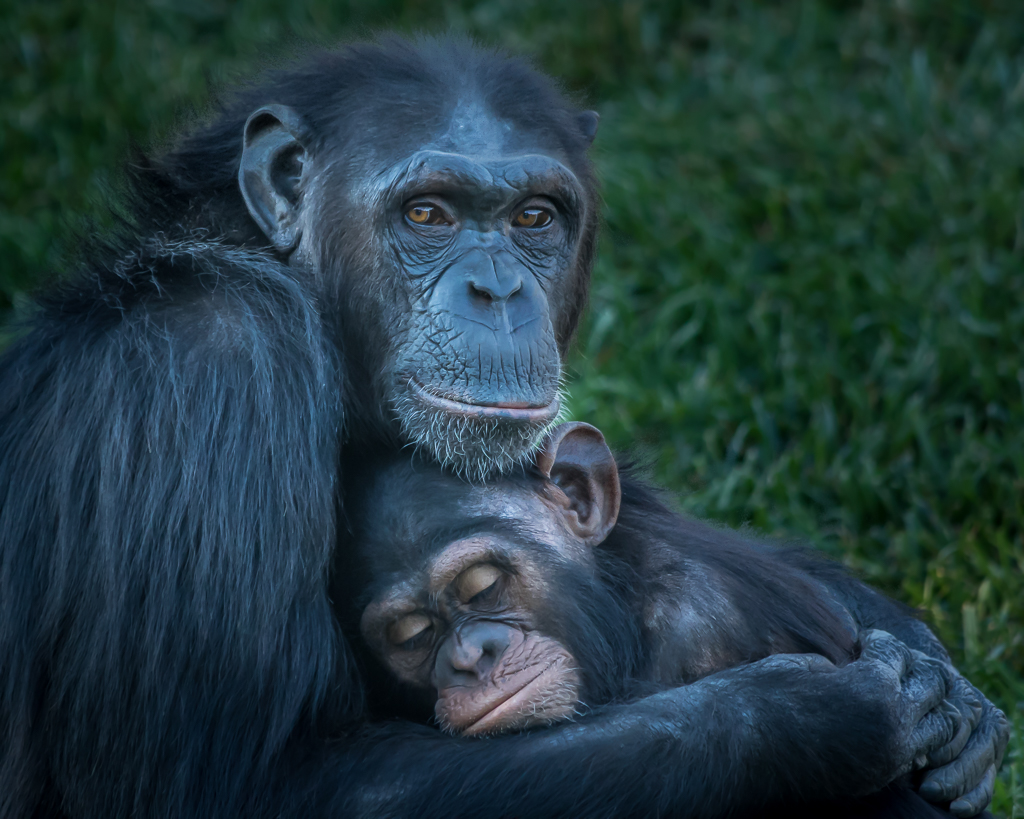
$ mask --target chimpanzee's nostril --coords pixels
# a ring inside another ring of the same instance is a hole
[[[494,300],[494,295],[490,290],[471,281],[469,284],[470,295],[472,299],[480,301],[490,305]]]
[[[521,290],[523,285],[522,278],[518,273],[508,274],[504,273],[500,275],[474,275],[469,278],[469,291],[471,299],[486,304],[497,302],[504,302],[510,299]]]

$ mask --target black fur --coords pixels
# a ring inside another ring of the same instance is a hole
[[[593,182],[575,115],[546,80],[522,65],[457,42],[428,42],[417,47],[392,41],[318,57],[228,101],[215,121],[163,157],[141,163],[125,237],[89,254],[72,277],[42,304],[23,337],[0,360],[0,818],[75,819],[218,817],[653,815],[682,807],[692,816],[718,815],[801,790],[825,795],[875,782],[895,763],[888,755],[901,731],[897,710],[868,689],[832,676],[807,680],[776,670],[753,685],[745,673],[723,678],[737,698],[730,707],[715,699],[716,687],[695,685],[682,701],[666,697],[620,707],[570,730],[484,742],[458,741],[412,723],[370,724],[363,706],[363,685],[326,593],[347,435],[368,446],[395,433],[371,384],[375,371],[359,357],[380,347],[380,336],[343,275],[320,281],[275,255],[246,212],[235,182],[243,121],[255,106],[278,101],[298,109],[316,143],[335,150],[342,166],[350,149],[387,151],[392,138],[440,117],[455,81],[477,82],[501,115],[542,130],[559,145],[592,196]],[[558,318],[557,339],[566,345],[584,303],[595,232],[592,214]],[[373,253],[340,227],[322,245],[337,274],[373,266]],[[771,737],[795,737],[778,759]],[[758,715],[758,732],[738,730],[750,713]],[[835,739],[863,722],[848,742]]]
[[[775,653],[816,653],[840,665],[851,660],[857,634],[851,632],[849,618],[841,616],[837,607],[825,598],[822,585],[815,582],[809,569],[819,570],[827,587],[829,580],[842,578],[860,593],[863,586],[814,554],[793,548],[783,549],[740,532],[676,514],[663,505],[656,492],[624,470],[620,473],[623,495],[619,521],[598,551],[599,556],[611,554],[629,563],[638,587],[631,592],[640,602],[680,596],[670,584],[697,569],[705,569],[716,582],[724,603],[736,616],[720,626],[715,625],[716,611],[707,603],[700,613],[715,631],[705,639],[729,648],[735,661],[750,662]],[[696,677],[685,673],[681,682],[691,682]]]

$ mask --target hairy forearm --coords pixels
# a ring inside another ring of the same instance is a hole
[[[880,749],[891,748],[892,724],[883,704],[861,696],[844,675],[819,657],[793,661],[817,664],[814,668],[785,665],[736,669],[627,705],[613,706],[583,721],[521,735],[482,739],[450,738],[430,729],[397,723],[368,731],[334,760],[335,771],[315,784],[317,808],[305,815],[406,816],[530,816],[583,815],[596,817],[651,816],[686,810],[688,817],[717,816],[795,798],[824,798],[865,792],[884,785],[895,766]],[[851,731],[849,713],[837,714],[833,704],[840,698],[849,703],[853,694],[857,731]],[[338,789],[338,782],[359,783],[355,788]]]
[[[324,811],[314,811],[314,815],[466,817],[583,815],[597,817],[653,815],[676,802],[688,784],[699,785],[696,767],[716,765],[716,756],[705,745],[706,728],[700,722],[711,718],[710,702],[696,695],[663,703],[662,707],[626,706],[612,708],[576,724],[567,724],[529,734],[483,739],[454,738],[412,726],[394,725],[370,732],[336,761],[343,769],[333,782],[359,782],[358,787],[332,793],[330,783],[320,789]],[[710,801],[699,789],[690,796],[701,806]],[[674,710],[683,717],[668,720]],[[574,771],[570,782],[566,771]]]

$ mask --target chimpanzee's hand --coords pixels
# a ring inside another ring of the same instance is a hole
[[[554,755],[571,748],[576,757],[589,752],[596,766],[601,760],[616,760],[600,780],[621,772],[623,755],[639,760],[645,781],[639,790],[656,796],[658,806],[650,814],[683,813],[694,816],[752,815],[770,806],[845,799],[876,793],[904,774],[925,765],[929,755],[948,745],[960,730],[961,712],[948,702],[955,676],[948,664],[913,650],[889,633],[874,630],[863,635],[861,657],[840,668],[820,655],[777,655],[710,675],[696,682],[609,707],[588,719],[529,734],[530,742]],[[628,779],[636,785],[636,775],[630,768]]]
[[[929,754],[926,766],[932,769],[926,775],[919,789],[921,796],[931,802],[950,803],[949,811],[956,817],[973,817],[986,809],[992,799],[996,772],[1002,760],[1009,738],[1010,727],[1005,715],[989,701],[959,673],[952,669],[954,676],[953,690],[946,699],[961,713],[962,721],[960,729],[950,742]]]
[[[950,744],[963,722],[960,711],[948,702],[956,676],[948,664],[913,649],[885,631],[867,631],[861,637],[861,657],[841,668],[819,655],[777,655],[709,677],[679,692],[717,689],[713,722],[696,709],[694,718],[710,725],[705,745],[715,742],[715,734],[727,732],[733,747],[745,750],[747,769],[761,771],[760,778],[748,785],[752,793],[767,779],[774,780],[773,790],[763,792],[765,802],[785,803],[790,800],[842,799],[875,793],[908,772],[925,767],[929,755]],[[756,726],[749,735],[742,734],[750,725]]]
[[[950,702],[958,675],[948,664],[913,649],[886,632],[871,629],[860,636],[861,653],[860,659],[846,668],[853,668],[865,660],[880,662],[894,670],[899,677],[900,687],[895,705],[898,719],[903,729],[896,738],[896,747],[892,749],[898,759],[903,760],[901,773],[927,766],[928,756],[950,746],[961,731],[964,714]]]

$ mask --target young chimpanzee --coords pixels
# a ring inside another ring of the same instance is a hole
[[[346,508],[360,512],[352,521],[357,564],[339,567],[337,581],[358,605],[349,622],[365,639],[372,705],[380,716],[397,715],[438,722],[445,731],[465,735],[495,734],[553,723],[610,702],[689,683],[722,670],[778,654],[805,654],[804,662],[845,664],[855,656],[860,631],[876,627],[890,631],[942,661],[947,657],[928,630],[900,606],[805,551],[783,549],[673,513],[647,487],[620,472],[599,430],[576,422],[557,427],[535,459],[534,468],[479,487],[465,484],[432,465],[397,456],[387,464],[368,465],[349,490],[360,497]],[[854,815],[943,816],[907,788],[898,789],[845,807]],[[963,680],[948,706],[969,714],[982,730],[1004,730],[1004,716]],[[946,764],[959,754],[971,764],[972,746],[963,734],[930,759],[932,766]],[[973,815],[978,793],[953,805],[957,815]],[[863,642],[879,639],[869,632]]]

